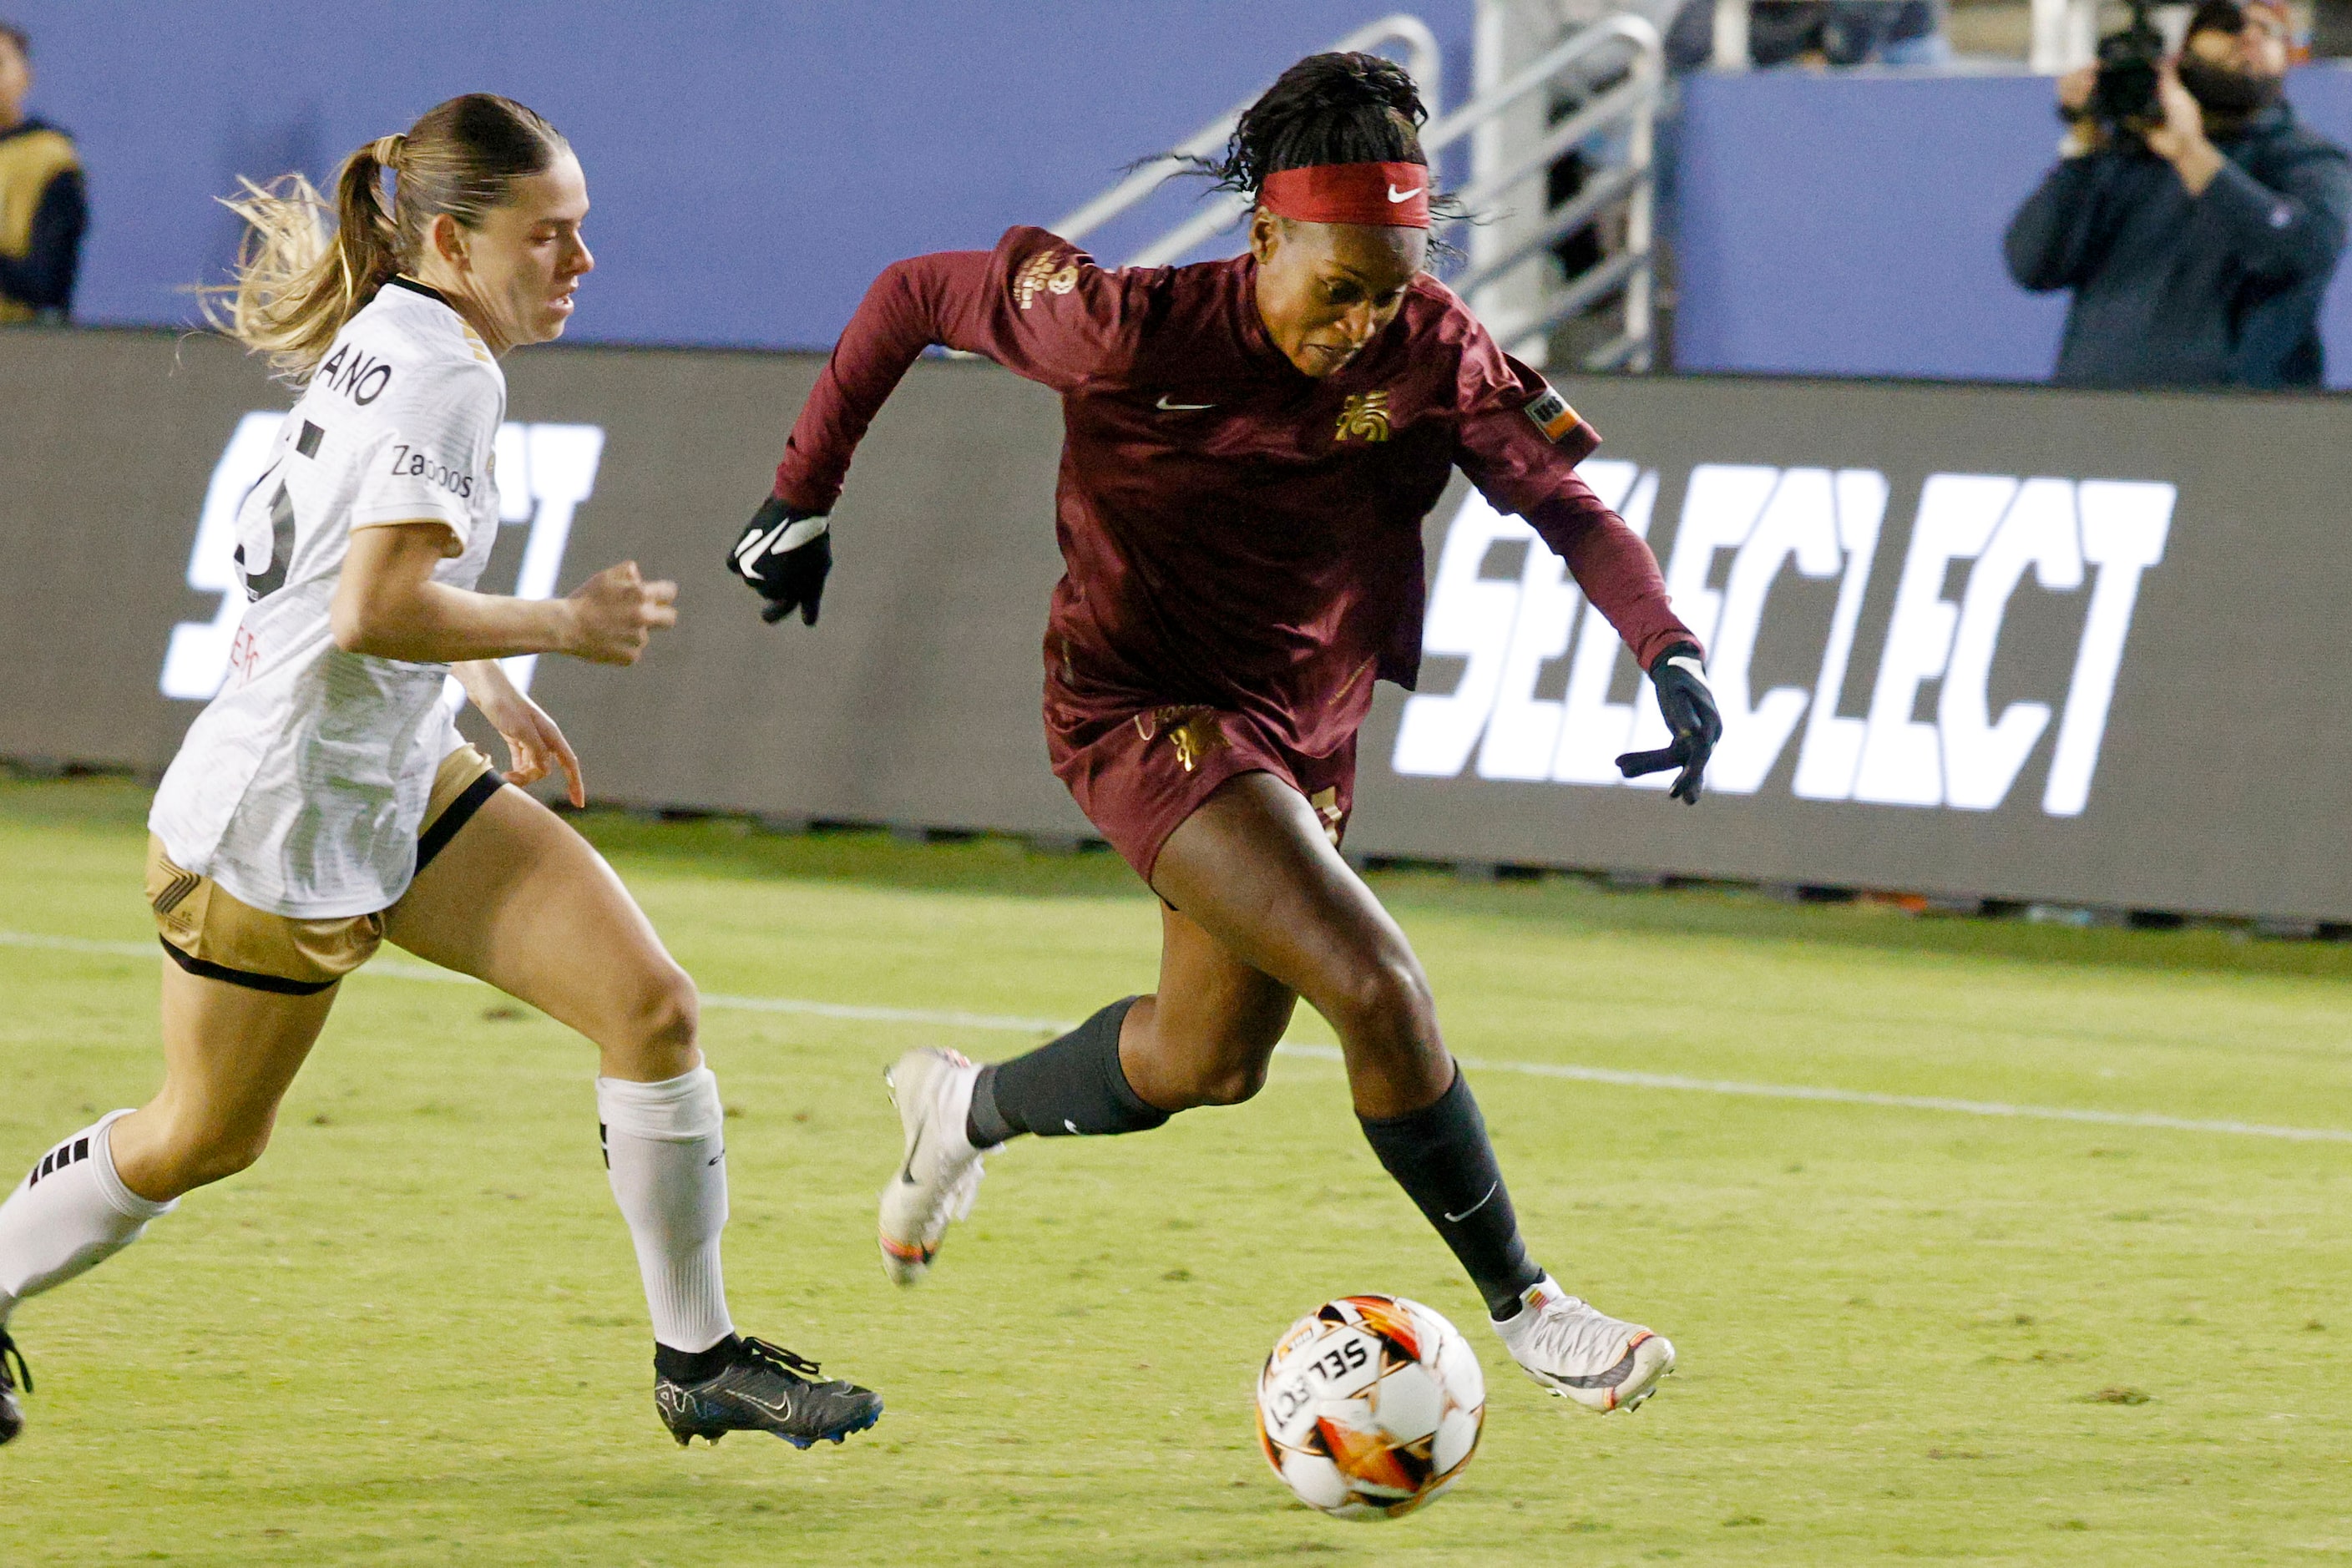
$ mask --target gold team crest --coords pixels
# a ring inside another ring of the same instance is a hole
[[[1139,737],[1148,743],[1162,732],[1169,738],[1183,773],[1193,773],[1206,756],[1229,744],[1216,710],[1198,705],[1177,705],[1163,707],[1135,715],[1132,722]]]
[[[1389,391],[1383,389],[1347,396],[1338,419],[1334,440],[1343,441],[1352,437],[1360,437],[1368,442],[1385,442],[1390,437]]]
[[[1076,286],[1078,275],[1076,263],[1048,250],[1033,257],[1018,268],[1013,281],[1013,290],[1019,309],[1025,310],[1031,308],[1038,293],[1068,294]]]

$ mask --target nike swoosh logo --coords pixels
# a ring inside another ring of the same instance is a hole
[[[1469,1217],[1480,1210],[1496,1195],[1500,1184],[1497,1180],[1479,1201],[1459,1214],[1445,1213],[1443,1217],[1449,1223],[1457,1223]]]
[[[1155,405],[1160,409],[1165,411],[1195,411],[1214,408],[1215,404],[1181,404],[1171,402],[1167,395],[1162,394]]]
[[[739,571],[750,576],[751,562],[767,553],[784,553],[797,548],[828,529],[829,518],[823,516],[783,521],[765,533],[753,538],[748,537],[738,548],[736,556]]]
[[[729,1390],[733,1397],[779,1418],[789,1418],[792,1414],[792,1406],[789,1395],[782,1403],[771,1402],[741,1389]]]
[[[1630,1345],[1622,1359],[1608,1370],[1596,1374],[1552,1374],[1555,1381],[1566,1386],[1585,1389],[1615,1387],[1625,1382],[1633,1369],[1636,1359],[1636,1350]]]
[[[1416,187],[1401,192],[1392,184],[1387,187],[1386,199],[1391,204],[1402,204],[1423,193],[1425,187]]]
[[[723,1149],[719,1154],[713,1156],[706,1162],[706,1166],[714,1166],[722,1162],[725,1157]]]
[[[916,1184],[916,1181],[911,1173],[911,1167],[927,1128],[919,1127],[913,1143],[909,1146],[906,1161],[899,1178],[903,1184]]]
[[[779,523],[766,533],[748,539],[737,550],[738,569],[748,573],[751,563],[766,552],[792,524],[788,521]]]

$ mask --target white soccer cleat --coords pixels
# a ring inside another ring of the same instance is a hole
[[[905,1053],[884,1077],[900,1117],[905,1140],[903,1163],[882,1191],[879,1205],[879,1241],[886,1274],[899,1286],[912,1285],[925,1277],[949,1225],[970,1215],[982,1174],[982,1162],[965,1136],[963,1124],[978,1068],[961,1054],[940,1047],[919,1047]]]
[[[1552,1393],[1601,1413],[1636,1408],[1654,1393],[1661,1379],[1675,1369],[1675,1354],[1671,1342],[1644,1327],[1607,1317],[1580,1299],[1566,1293],[1548,1274],[1522,1295],[1523,1310],[1513,1318],[1495,1325],[1512,1356],[1533,1379]]]

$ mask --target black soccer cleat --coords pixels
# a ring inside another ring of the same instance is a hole
[[[22,1352],[5,1329],[0,1329],[0,1446],[18,1436],[26,1424],[22,1405],[17,1396],[19,1388],[27,1393],[33,1390],[33,1381]],[[15,1369],[12,1375],[10,1363],[13,1360]]]
[[[881,1397],[871,1391],[842,1380],[817,1381],[819,1364],[750,1335],[733,1341],[730,1358],[719,1373],[692,1383],[656,1373],[655,1403],[665,1425],[682,1447],[698,1436],[714,1444],[730,1430],[768,1431],[803,1450],[821,1439],[840,1443],[849,1435],[874,1426],[884,1408]]]

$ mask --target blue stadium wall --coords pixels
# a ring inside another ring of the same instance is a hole
[[[2060,133],[2050,81],[2032,76],[1827,75],[1792,70],[1691,79],[1685,84],[1673,199],[1681,278],[1675,353],[1679,368],[1702,371],[2029,380],[2045,378],[2055,359],[2066,297],[2029,295],[2009,280],[2000,249],[2007,222],[2054,161]],[[2352,147],[2352,69],[2320,64],[2290,74],[2289,96],[2309,125]],[[2339,270],[2323,312],[2329,385],[2352,387],[2352,285]]]
[[[1466,87],[1473,0],[1157,0],[1149,5],[1100,0],[631,5],[419,0],[384,8],[271,0],[197,7],[155,0],[0,0],[35,36],[36,109],[80,138],[97,208],[77,313],[90,322],[172,323],[189,318],[188,284],[220,277],[236,226],[211,200],[242,174],[328,171],[342,153],[457,90],[504,90],[549,112],[582,150],[596,205],[590,230],[601,264],[572,333],[576,340],[773,347],[828,346],[877,269],[907,253],[989,244],[1009,223],[1050,223],[1110,183],[1124,162],[1164,148],[1306,53],[1400,7],[1427,18],[1447,47],[1450,102]],[[1676,363],[1701,371],[2035,380],[2053,362],[2064,300],[2027,295],[2008,281],[1999,254],[2002,226],[2052,160],[2058,130],[2043,78],[1773,71],[1685,79],[1668,195],[1681,271]],[[2315,127],[2352,145],[2352,70],[2313,66],[2291,77],[2291,96]],[[2352,288],[2339,277],[2326,312],[2330,384],[2352,386]],[[1173,195],[1099,239],[1107,256],[1180,208]]]
[[[1429,21],[1465,84],[1473,1],[1158,0],[1149,5],[1098,0],[622,5],[532,0],[404,0],[395,7],[269,0],[199,6],[152,0],[7,0],[4,10],[33,35],[37,81],[32,110],[70,129],[83,146],[95,208],[77,316],[95,322],[171,323],[188,319],[187,284],[219,278],[237,229],[211,198],[245,176],[299,168],[320,177],[359,142],[404,127],[431,103],[464,90],[504,91],[549,114],[582,153],[595,205],[589,234],[601,263],[572,335],[587,340],[760,346],[828,346],[877,269],[908,253],[988,246],[1011,223],[1049,224],[1114,181],[1128,160],[1164,150],[1301,56],[1401,7]]]

